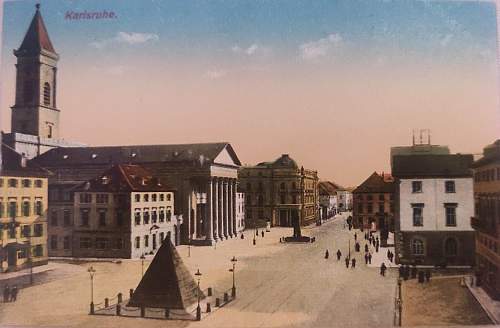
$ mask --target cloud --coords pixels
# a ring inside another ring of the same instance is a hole
[[[271,51],[272,50],[268,47],[255,43],[248,46],[250,47],[244,48],[240,47],[239,45],[235,45],[231,48],[232,52],[236,54],[240,54],[250,56],[257,56],[268,55]]]
[[[227,71],[216,69],[211,69],[207,71],[206,71],[204,75],[203,76],[208,79],[213,80],[219,79],[227,75]]]
[[[110,45],[117,44],[123,44],[134,45],[157,41],[159,40],[159,35],[150,33],[122,32],[118,32],[115,37],[91,42],[89,45],[98,49],[102,49]]]
[[[300,56],[305,60],[316,60],[320,58],[328,55],[335,49],[341,46],[343,42],[343,39],[341,35],[337,33],[332,33],[326,37],[315,41],[311,41],[300,45]]]

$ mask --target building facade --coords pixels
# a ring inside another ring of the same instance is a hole
[[[329,181],[320,181],[318,184],[319,203],[320,209],[320,219],[324,221],[336,215],[337,213],[337,206],[338,204],[337,199],[337,195],[338,187],[333,183]]]
[[[245,194],[241,192],[237,192],[236,197],[236,232],[238,233],[242,232],[245,228]]]
[[[33,266],[48,264],[47,243],[47,219],[46,215],[48,202],[47,195],[47,177],[43,172],[26,167],[23,158],[7,147],[2,146],[2,159],[6,165],[2,165],[0,172],[0,272],[7,272],[20,270]],[[20,165],[12,165],[18,163]]]
[[[359,228],[377,230],[385,229],[392,232],[394,231],[394,181],[391,176],[383,173],[381,174],[374,172],[361,184],[353,190],[353,224],[355,228]]]
[[[396,258],[397,263],[442,266],[471,266],[474,262],[474,234],[470,220],[474,213],[472,170],[469,169],[473,159],[472,155],[448,154],[439,155],[397,155],[393,157],[393,175],[396,179],[396,231],[395,236]]]
[[[316,171],[300,168],[295,161],[286,154],[272,162],[264,162],[254,166],[246,166],[241,168],[239,172],[240,188],[245,192],[246,226],[265,225],[267,221],[273,226],[292,226],[292,219],[297,218],[302,226],[317,222],[319,218],[318,176]]]
[[[63,223],[61,228],[57,230],[52,228],[60,226],[58,222],[53,222],[54,216],[50,218],[49,243],[51,256],[67,255],[78,258],[138,258],[146,254],[152,254],[156,252],[163,241],[168,238],[173,245],[177,245],[179,240],[179,233],[182,217],[173,215],[174,211],[174,192],[159,180],[138,165],[115,165],[100,176],[74,188],[73,199],[73,214],[74,220],[68,224]]]
[[[473,163],[474,180],[475,215],[472,222],[475,233],[476,263],[476,273],[478,285],[482,286],[485,291],[494,299],[500,300],[500,139],[484,148],[483,153],[483,157]]]

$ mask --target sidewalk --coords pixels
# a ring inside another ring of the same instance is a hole
[[[469,276],[469,279],[465,279],[467,287],[472,294],[480,304],[494,324],[500,324],[500,301],[496,301],[490,298],[489,296],[481,287],[471,286],[471,280]]]
[[[16,278],[22,277],[24,276],[28,276],[31,274],[29,268],[18,271],[4,273],[0,273],[0,281]],[[33,275],[38,274],[44,272],[55,270],[58,266],[53,264],[55,263],[47,263],[49,264],[33,267]]]

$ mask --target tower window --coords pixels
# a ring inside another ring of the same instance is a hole
[[[50,84],[46,82],[44,85],[43,93],[44,99],[44,105],[49,106],[50,106],[51,94],[51,89]]]

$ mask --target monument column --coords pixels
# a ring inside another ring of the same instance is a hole
[[[217,178],[214,178],[212,183],[213,187],[212,211],[213,215],[213,230],[214,238],[217,242],[219,236],[218,232],[219,228],[218,221],[219,216],[218,215],[218,182]]]
[[[207,194],[205,213],[205,230],[206,240],[211,244],[213,241],[213,220],[212,199],[212,180],[210,177],[209,179],[206,186],[206,196]]]

